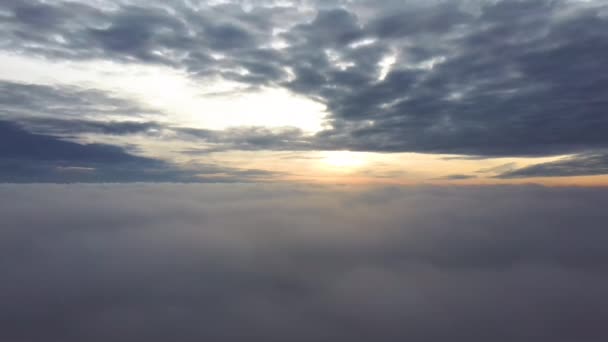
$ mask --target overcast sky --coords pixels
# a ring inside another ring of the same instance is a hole
[[[118,182],[147,181],[207,182],[294,181],[334,183],[479,183],[608,184],[608,116],[605,109],[608,96],[608,9],[606,1],[558,0],[461,1],[273,0],[180,1],[132,0],[2,0],[0,10],[0,182]]]
[[[608,333],[608,0],[0,0],[0,342],[606,342]]]

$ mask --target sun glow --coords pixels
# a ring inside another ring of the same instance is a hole
[[[366,164],[367,162],[365,155],[365,153],[358,152],[342,151],[328,151],[323,153],[322,161],[325,165],[330,166],[334,168],[351,169],[357,168],[362,166]]]
[[[77,86],[90,89],[96,89],[116,95],[123,99],[133,101],[150,110],[160,112],[153,120],[167,122],[175,126],[220,130],[231,127],[246,126],[281,127],[296,127],[308,133],[314,133],[322,130],[327,112],[324,104],[282,88],[272,87],[260,87],[254,90],[243,84],[218,78],[191,78],[186,71],[173,69],[163,66],[125,64],[112,62],[72,62],[60,63],[32,57],[17,57],[0,52],[0,65],[7,66],[0,69],[0,78],[17,82],[41,84],[55,86]],[[132,120],[134,115],[114,119]],[[293,70],[286,69],[286,73],[293,75]],[[19,69],[18,75],[9,71]]]

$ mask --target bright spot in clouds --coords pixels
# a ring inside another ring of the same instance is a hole
[[[286,90],[271,88],[264,88],[254,92],[249,92],[217,95],[208,97],[202,96],[190,100],[192,106],[186,109],[189,115],[188,124],[195,126],[201,126],[205,128],[220,129],[235,126],[296,127],[308,132],[316,132],[321,130],[324,116],[324,105],[304,97],[295,95]]]
[[[322,153],[323,157],[321,160],[325,164],[332,167],[337,168],[352,169],[363,166],[367,163],[365,153],[360,152],[342,151],[328,151]]]
[[[0,53],[0,63],[8,67],[0,69],[0,78],[21,82],[67,86],[84,86],[118,94],[127,99],[135,100],[145,106],[166,114],[165,120],[176,126],[222,130],[229,127],[241,126],[296,127],[306,132],[314,133],[322,130],[326,111],[325,105],[301,95],[297,95],[285,89],[264,87],[254,90],[246,89],[243,84],[216,79],[192,80],[186,72],[161,66],[123,64],[111,62],[77,62],[61,63],[35,58]],[[15,74],[10,70],[21,70]]]
[[[380,62],[379,64],[380,68],[380,73],[378,79],[378,81],[383,81],[387,76],[390,72],[397,60],[397,55],[393,53],[384,57]]]

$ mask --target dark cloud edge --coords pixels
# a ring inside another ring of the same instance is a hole
[[[552,162],[537,164],[521,168],[508,171],[495,176],[495,178],[506,179],[528,178],[539,177],[559,177],[582,176],[587,176],[608,175],[608,151],[598,151],[585,153],[565,158]]]
[[[0,120],[0,183],[100,183],[160,182],[201,183],[210,182],[215,183],[260,181],[278,174],[270,171],[251,169],[240,169],[207,164],[200,164],[188,169],[161,160],[133,155],[116,146],[103,144],[84,144],[63,140],[54,136],[29,132],[14,122]]]

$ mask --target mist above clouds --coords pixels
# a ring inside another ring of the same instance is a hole
[[[522,187],[444,188],[436,187],[380,188],[365,190],[289,185],[132,185],[0,185],[0,232],[0,340],[7,341],[234,341],[598,341],[608,339],[608,259],[605,205],[608,191],[604,189]]]

